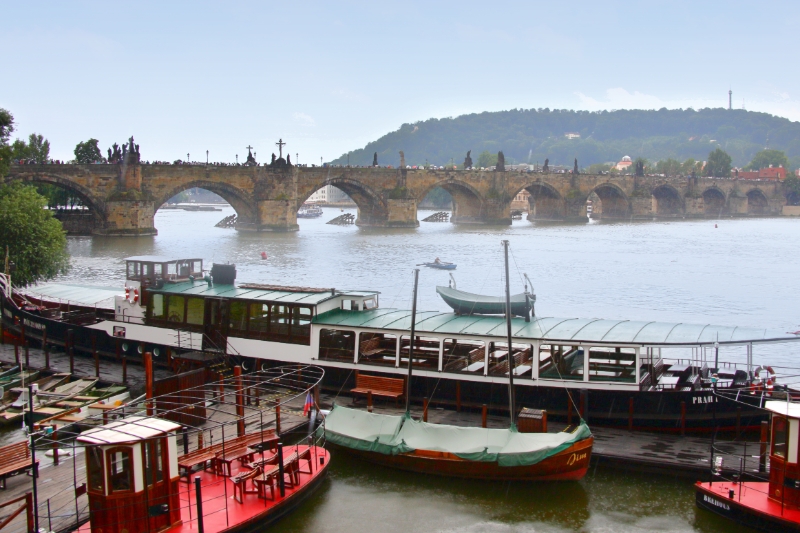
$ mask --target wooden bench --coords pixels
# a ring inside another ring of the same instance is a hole
[[[253,480],[257,488],[258,497],[261,498],[267,499],[266,492],[266,487],[270,488],[270,499],[275,500],[275,483],[277,482],[280,471],[279,466],[275,465],[268,469],[264,469],[260,476],[255,477]]]
[[[479,347],[469,352],[468,356],[461,356],[448,363],[444,367],[444,371],[457,371],[462,370],[477,362],[485,360],[485,352],[483,347]]]
[[[0,481],[2,490],[6,490],[6,479],[11,476],[24,472],[33,468],[30,451],[27,442],[22,441],[0,448]],[[39,461],[37,459],[36,464],[38,468]]]
[[[255,469],[237,474],[231,480],[234,486],[234,499],[240,503],[243,503],[244,494],[250,494],[259,493],[259,489],[257,487],[253,490],[247,490],[247,482],[252,479],[255,486],[255,480],[261,473],[261,467],[254,468]],[[236,497],[238,493],[239,498]]]
[[[350,391],[353,395],[353,403],[356,399],[356,395],[362,394],[366,395],[370,393],[374,396],[380,396],[394,398],[396,402],[405,394],[405,379],[389,378],[371,375],[367,375],[356,373],[356,387]]]
[[[220,453],[227,457],[231,451],[264,444],[268,447],[274,447],[278,440],[274,430],[266,430],[248,434],[230,439],[226,439],[225,443],[219,443],[184,454],[178,458],[178,466],[181,477],[188,483],[190,475],[195,467],[202,464],[204,471],[211,467],[219,474],[217,457]],[[230,463],[228,463],[228,472],[230,472]]]
[[[369,357],[373,355],[376,355],[383,351],[382,347],[380,345],[381,337],[376,336],[368,340],[361,342],[359,348],[359,358],[364,357]]]

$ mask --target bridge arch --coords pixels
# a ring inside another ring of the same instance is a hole
[[[608,182],[596,186],[589,194],[594,193],[600,200],[600,206],[592,205],[592,217],[610,219],[626,219],[631,217],[631,204],[629,198],[619,186]]]
[[[764,193],[759,188],[754,188],[746,193],[747,201],[747,214],[758,215],[768,214],[769,208],[769,203]]]
[[[172,197],[186,190],[194,188],[200,188],[213,192],[229,202],[236,212],[237,216],[237,225],[244,224],[254,224],[257,220],[257,210],[253,202],[249,199],[248,194],[234,186],[221,182],[215,182],[203,180],[196,180],[185,182],[168,189],[159,197],[154,200],[154,213]]]
[[[663,184],[653,189],[652,193],[653,201],[653,212],[658,216],[679,216],[684,214],[684,201],[679,191],[672,186],[667,184]]]
[[[91,191],[80,184],[66,177],[57,174],[36,172],[28,174],[17,174],[7,179],[7,182],[20,181],[29,184],[44,184],[53,185],[70,191],[74,193],[81,199],[82,203],[102,219],[106,218],[106,211],[104,202],[96,198]]]
[[[530,194],[528,199],[529,205],[529,209],[528,220],[560,220],[566,217],[566,208],[565,201],[561,194],[550,184],[543,182],[536,182],[523,188]],[[513,195],[514,197],[519,191]]]
[[[726,207],[726,198],[725,193],[715,186],[711,186],[702,193],[704,213],[708,216],[720,216],[724,211]]]
[[[356,224],[365,226],[376,225],[383,225],[388,219],[388,207],[381,195],[367,185],[360,181],[341,175],[328,178],[312,189],[298,196],[297,210],[316,191],[328,185],[334,186],[344,192],[356,203],[358,214]]]
[[[486,208],[483,196],[471,185],[467,182],[450,177],[432,184],[419,195],[418,202],[421,202],[430,191],[437,187],[444,189],[451,195],[453,203],[453,210],[451,218],[451,222],[456,223],[479,223],[483,222],[486,216]]]

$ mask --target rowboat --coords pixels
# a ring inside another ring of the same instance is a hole
[[[443,270],[455,270],[457,266],[455,263],[445,262],[428,262],[421,265],[431,268]]]
[[[505,314],[505,299],[501,297],[486,296],[459,290],[451,287],[437,286],[436,291],[449,306],[458,314],[468,315],[475,314]],[[524,317],[529,316],[531,307],[531,299],[529,294],[521,293],[510,296],[512,315]]]

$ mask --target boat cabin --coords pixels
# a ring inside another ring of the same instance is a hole
[[[91,516],[91,533],[144,533],[158,531],[181,523],[178,481],[177,447],[176,432],[181,426],[170,421],[151,417],[131,416],[81,433],[77,439],[85,448],[87,480],[87,491]]]
[[[771,412],[771,446],[769,452],[770,467],[769,494],[770,499],[787,507],[800,508],[800,404],[783,401],[767,401],[764,408]]]
[[[187,280],[191,277],[203,278],[203,260],[198,258],[174,258],[152,255],[154,256],[135,256],[126,258],[126,281],[138,283],[142,286],[156,286],[160,280],[173,282]]]

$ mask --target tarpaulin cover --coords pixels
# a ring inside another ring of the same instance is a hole
[[[407,416],[379,415],[336,405],[325,420],[324,429],[326,439],[336,444],[353,449],[393,455],[419,450],[446,452],[467,460],[485,462],[496,462],[501,466],[522,466],[535,464],[568,448],[575,443],[591,436],[589,428],[583,421],[573,433],[520,433],[515,429],[493,429],[432,424],[414,420]]]

